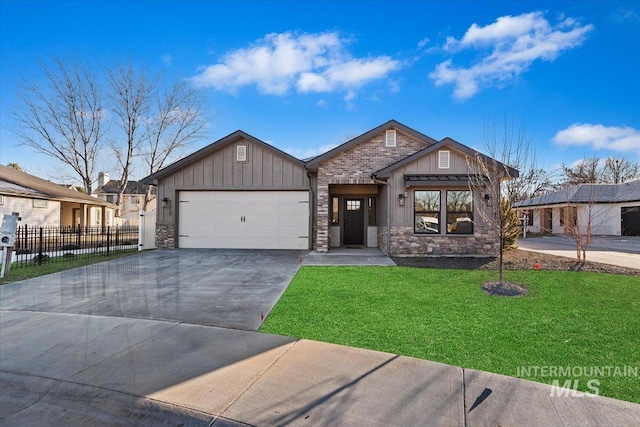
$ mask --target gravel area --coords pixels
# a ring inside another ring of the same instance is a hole
[[[581,265],[574,259],[515,249],[504,253],[504,268],[508,270],[525,270],[532,269],[570,271],[583,271],[620,274],[640,277],[640,270],[599,263],[588,262],[589,255],[587,251],[587,262]],[[485,269],[498,270],[498,258],[490,257],[432,257],[392,257],[393,261],[400,266],[423,268],[466,269]]]

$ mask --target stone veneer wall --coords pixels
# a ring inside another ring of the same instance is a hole
[[[496,239],[491,237],[488,230],[477,229],[481,227],[476,226],[476,232],[472,235],[415,235],[412,227],[391,226],[391,231],[390,244],[391,248],[387,253],[391,255],[425,255],[429,256],[448,255],[468,255],[497,256],[499,252],[499,243]]]
[[[371,174],[412,154],[425,147],[425,143],[415,138],[397,131],[397,147],[386,147],[384,141],[384,131],[367,141],[359,144],[321,163],[318,168],[317,205],[316,227],[313,248],[319,252],[327,252],[329,247],[329,184],[373,184]]]
[[[156,224],[156,248],[176,248],[175,235],[175,228],[173,224]]]

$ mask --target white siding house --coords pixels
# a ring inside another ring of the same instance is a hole
[[[580,233],[584,233],[590,220],[593,234],[602,235],[623,235],[631,236],[640,235],[640,180],[617,184],[582,184],[529,199],[519,202],[515,206],[521,213],[521,217],[525,215],[528,219],[527,232],[562,234],[568,232],[567,226],[576,225]]]

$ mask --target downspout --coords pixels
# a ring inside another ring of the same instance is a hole
[[[389,187],[387,194],[387,222],[386,245],[387,250],[386,252],[388,256],[390,249],[390,222],[391,200],[391,191]],[[370,176],[374,183],[389,186],[389,182],[380,180],[376,178],[377,177],[373,174]]]
[[[313,230],[314,225],[317,220],[315,207],[316,203],[316,197],[313,188],[311,174],[307,169],[308,185],[311,196],[310,205],[310,209],[311,219],[308,232],[310,237],[309,242],[310,240],[310,250],[313,250],[314,241]]]

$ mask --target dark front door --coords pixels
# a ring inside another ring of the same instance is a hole
[[[640,207],[621,207],[621,228],[622,226],[621,234],[624,236],[640,236]]]
[[[343,238],[343,245],[364,245],[364,199],[345,199]]]

